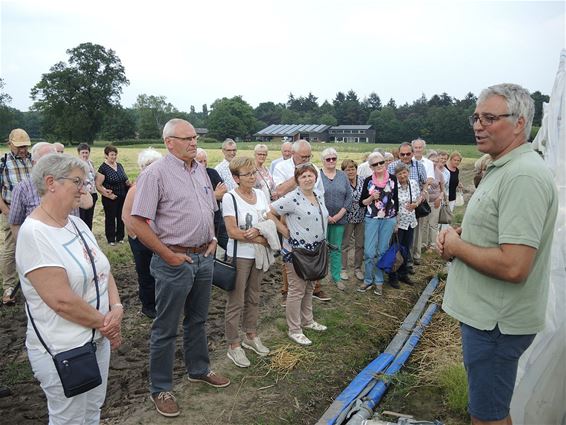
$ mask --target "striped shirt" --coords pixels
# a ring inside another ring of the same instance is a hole
[[[0,166],[1,171],[0,175],[1,195],[5,203],[9,205],[12,200],[12,192],[16,184],[25,179],[30,177],[32,167],[31,156],[29,154],[23,159],[15,155],[10,151],[2,158]]]
[[[139,216],[152,221],[149,225],[164,245],[176,245],[188,247],[197,247],[211,241],[214,236],[214,211],[218,209],[211,182],[204,167],[193,160],[189,170],[184,162],[173,155],[168,154],[145,169],[137,179],[132,215]]]
[[[10,212],[8,218],[8,223],[11,225],[21,225],[24,221],[31,213],[33,210],[39,206],[41,199],[31,178],[23,180],[15,186],[12,195],[12,201],[10,207]],[[79,218],[79,209],[75,207],[70,214]]]

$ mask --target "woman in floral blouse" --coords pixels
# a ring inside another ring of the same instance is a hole
[[[417,226],[417,221],[415,213],[416,207],[423,201],[418,182],[409,178],[409,167],[405,164],[400,162],[395,169],[398,185],[398,197],[397,234],[398,241],[402,248],[401,250],[404,260],[397,272],[393,272],[389,274],[389,283],[394,287],[398,286],[398,280],[410,285],[413,284],[408,274],[409,271],[407,265],[410,261],[410,251],[412,244],[414,231]]]
[[[389,247],[390,241],[397,222],[398,202],[398,190],[396,177],[388,173],[383,156],[376,151],[368,156],[368,162],[372,170],[372,174],[364,180],[360,202],[360,206],[365,209],[365,230],[364,253],[365,267],[364,282],[357,291],[364,292],[375,284],[374,294],[382,296],[382,287],[384,282],[383,271],[377,267],[377,262]]]
[[[341,168],[345,173],[349,181],[353,196],[351,208],[348,208],[347,220],[342,241],[342,264],[341,279],[345,280],[349,279],[347,266],[350,248],[354,248],[354,272],[357,279],[364,280],[363,264],[364,244],[364,224],[365,208],[360,207],[360,199],[362,191],[364,179],[357,175],[357,162],[347,159],[341,163]],[[354,243],[352,247],[350,241],[352,234],[354,237]]]

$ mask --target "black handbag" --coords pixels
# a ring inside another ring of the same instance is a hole
[[[237,252],[237,240],[234,239],[234,248],[233,252],[232,263],[226,261],[226,252],[223,260],[216,258],[216,252],[215,255],[213,269],[213,278],[212,283],[219,288],[228,291],[232,291],[235,287],[237,270],[236,266]],[[238,224],[238,213],[236,201],[234,195],[230,194],[233,200],[236,222]]]
[[[292,263],[296,273],[302,279],[308,281],[314,281],[322,279],[327,275],[328,269],[328,250],[329,248],[326,240],[322,240],[320,244],[313,250],[309,250],[304,248],[293,248],[292,253]],[[324,236],[326,233],[320,202],[318,205],[321,218],[321,223]]]
[[[96,343],[94,342],[95,328],[92,329],[92,339],[82,346],[53,355],[42,338],[36,326],[30,311],[29,306],[26,301],[26,306],[29,317],[33,327],[40,341],[46,350],[53,359],[54,364],[60,378],[64,393],[67,399],[88,391],[100,385],[102,380],[96,356]],[[95,285],[97,297],[97,302],[96,309],[98,310],[100,306],[100,295],[97,275],[93,256],[84,238],[74,222],[70,219],[82,241],[90,259],[93,268]]]
[[[417,219],[429,215],[431,212],[431,208],[429,204],[428,205],[428,201],[423,199],[423,200],[415,209],[415,214]],[[413,201],[411,187],[410,181],[408,182],[409,188],[411,204]]]

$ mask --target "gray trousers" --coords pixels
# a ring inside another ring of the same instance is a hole
[[[152,326],[150,340],[150,390],[152,394],[159,392],[171,391],[173,386],[173,369],[177,331],[181,314],[183,314],[183,347],[185,366],[190,377],[197,377],[209,373],[209,357],[206,330],[205,326],[208,316],[213,270],[213,255],[206,257],[199,254],[190,254],[193,263],[186,262],[179,266],[174,267],[169,265],[162,259],[154,254],[151,261],[150,270],[155,279],[156,316]]]

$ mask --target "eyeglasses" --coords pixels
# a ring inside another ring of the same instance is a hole
[[[255,176],[256,176],[257,172],[257,170],[253,170],[255,171],[247,172],[249,173],[238,174],[238,177]]]
[[[171,138],[183,141],[184,142],[198,141],[199,136],[197,135],[193,136],[185,137],[172,136],[169,136],[169,138]]]
[[[269,154],[265,153],[256,153],[257,156],[266,156]]]
[[[375,167],[384,165],[385,163],[385,161],[379,161],[377,162],[369,165],[372,167]]]
[[[412,156],[412,152],[408,152],[406,153],[399,153],[399,156],[402,157],[407,157]]]
[[[72,182],[77,188],[79,190],[86,186],[86,182],[82,179],[79,177],[70,178],[68,177],[60,177],[55,180],[68,180]]]
[[[328,162],[335,162],[337,161],[337,157],[328,157],[330,158],[325,158],[325,161]]]
[[[473,127],[478,120],[482,126],[485,127],[492,125],[496,121],[500,120],[502,118],[508,117],[515,116],[515,114],[501,114],[497,115],[489,114],[475,114],[467,118],[471,127]]]

